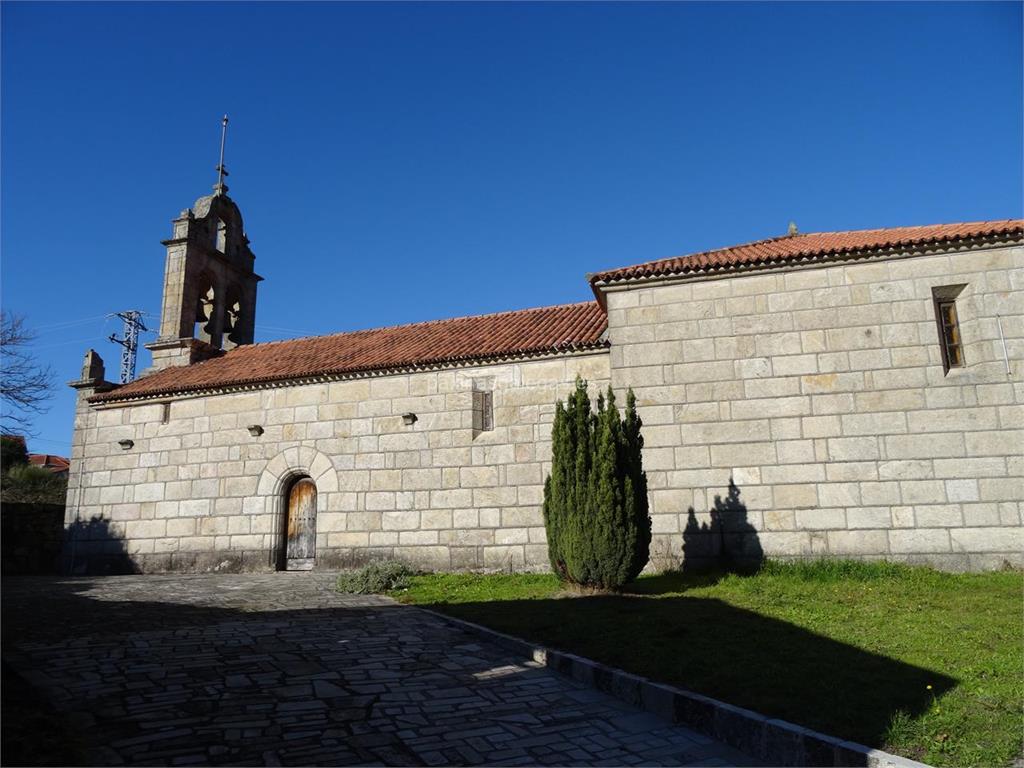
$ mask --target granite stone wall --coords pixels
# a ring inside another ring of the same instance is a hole
[[[75,532],[72,571],[274,569],[283,544],[286,488],[299,475],[313,478],[318,488],[317,566],[339,567],[392,556],[432,569],[547,569],[541,506],[543,481],[548,471],[553,404],[567,394],[577,373],[597,386],[634,387],[642,415],[654,535],[651,568],[707,566],[726,558],[754,562],[765,556],[890,558],[961,570],[1024,564],[1024,383],[1024,248],[993,247],[968,251],[843,262],[717,277],[621,286],[606,290],[611,351],[173,399],[170,403],[87,405],[93,387],[80,383],[65,526]],[[966,367],[944,370],[933,301],[937,291],[959,292],[956,300]],[[494,390],[494,431],[473,430],[473,387]]]
[[[644,421],[656,567],[711,560],[724,551],[746,558],[832,555],[928,562],[949,569],[982,569],[1024,563],[1021,517],[1024,498],[1024,362],[1024,249],[1004,247],[966,252],[851,262],[613,289],[607,295],[612,381],[617,390],[634,387]],[[944,372],[932,294],[934,288],[965,285],[956,300],[967,366]],[[999,328],[1001,324],[1010,371],[1008,375]]]
[[[556,401],[568,394],[578,373],[595,387],[608,385],[609,376],[607,351],[512,363],[410,373],[172,400],[165,424],[164,402],[94,407],[84,402],[93,390],[80,388],[73,447],[66,524],[77,532],[73,571],[104,571],[102,560],[130,564],[137,571],[274,569],[281,548],[285,523],[284,497],[290,480],[306,474],[317,484],[317,567],[356,565],[373,558],[396,557],[426,568],[546,569],[546,541],[541,512],[543,481],[549,469],[551,424]],[[472,391],[475,386],[493,390],[494,430],[479,432],[473,430]],[[249,425],[263,426],[262,435],[250,435]],[[416,414],[414,424],[404,424],[404,413]],[[131,448],[123,449],[120,440],[133,440]]]

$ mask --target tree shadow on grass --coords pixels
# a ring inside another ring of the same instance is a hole
[[[673,570],[651,575],[646,575],[626,586],[623,591],[627,594],[644,595],[679,594],[691,589],[715,586],[727,573],[720,570],[709,570],[685,573],[681,570]]]
[[[767,715],[875,747],[882,746],[893,715],[900,710],[915,718],[924,712],[938,696],[958,683],[954,678],[859,649],[790,624],[708,598],[667,597],[648,599],[632,596],[598,596],[568,600],[536,600],[439,605],[434,607],[461,618],[596,660],[660,682],[671,684]]]

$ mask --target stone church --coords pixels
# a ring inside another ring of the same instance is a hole
[[[1024,382],[1024,221],[1010,220],[787,236],[593,273],[593,301],[267,343],[253,343],[259,281],[240,210],[222,183],[174,220],[166,254],[161,320],[149,370],[128,385],[108,382],[100,356],[89,350],[79,381],[67,509],[67,567],[71,572],[338,568],[393,557],[427,569],[545,569],[548,565],[541,508],[554,408],[580,375],[595,388],[635,389],[642,418],[653,530],[651,568],[706,562],[728,550],[749,558],[834,556],[926,562],[952,570],[1024,565]]]

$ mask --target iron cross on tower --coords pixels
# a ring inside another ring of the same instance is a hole
[[[220,147],[220,157],[218,166],[216,168],[218,175],[217,183],[214,188],[215,194],[220,195],[226,193],[228,189],[223,180],[225,176],[229,175],[224,163],[224,158],[226,138],[226,133],[229,120],[226,113],[222,120],[222,131]]]

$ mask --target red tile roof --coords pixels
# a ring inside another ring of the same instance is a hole
[[[590,302],[428,322],[242,346],[219,357],[183,367],[168,368],[89,399],[91,403],[189,392],[212,388],[473,361],[599,348],[606,346],[601,337],[607,324],[604,312],[595,301]]]
[[[778,237],[684,256],[675,257],[596,273],[589,278],[592,285],[659,277],[714,272],[749,266],[762,266],[834,255],[847,256],[882,249],[906,249],[949,244],[957,241],[979,238],[1010,236],[1017,238],[1024,236],[1024,220],[1008,220],[835,232],[812,233]]]
[[[30,454],[28,457],[29,464],[49,469],[54,472],[63,472],[68,471],[70,466],[69,459],[60,456],[45,454]]]

